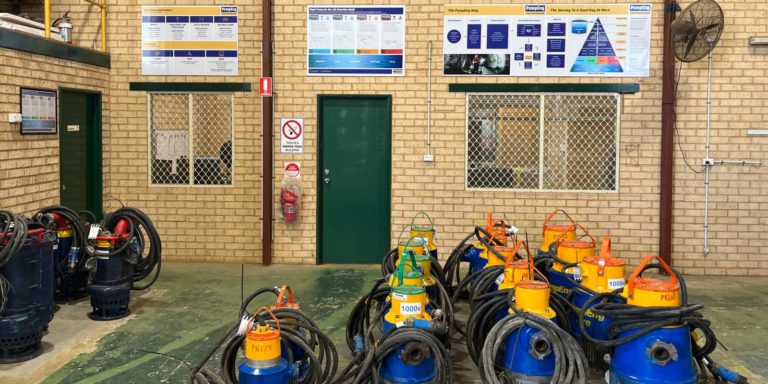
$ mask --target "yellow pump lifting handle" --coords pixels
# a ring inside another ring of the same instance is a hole
[[[667,263],[660,257],[656,255],[647,255],[643,260],[636,268],[633,272],[628,281],[628,296],[632,297],[634,292],[635,282],[637,278],[642,272],[644,268],[651,260],[655,259],[659,261],[659,263],[671,278],[671,284],[677,284],[678,278]]]

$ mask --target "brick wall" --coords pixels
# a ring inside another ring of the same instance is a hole
[[[407,1],[407,65],[405,77],[306,77],[306,0],[275,3],[275,138],[280,117],[305,118],[305,154],[282,155],[276,139],[274,169],[278,176],[285,160],[301,161],[305,190],[299,222],[291,224],[276,220],[274,258],[277,263],[315,263],[316,247],[317,94],[385,94],[393,96],[392,223],[393,238],[418,210],[427,210],[437,223],[441,256],[446,257],[454,245],[475,225],[483,222],[483,212],[489,209],[507,217],[529,234],[534,247],[539,243],[541,222],[554,207],[564,208],[598,236],[613,236],[614,252],[634,264],[646,253],[656,252],[658,238],[662,17],[662,0],[654,0],[650,78],[605,79],[569,78],[457,78],[441,76],[442,0]],[[146,93],[127,90],[131,81],[221,81],[256,82],[260,71],[260,5],[235,1],[240,7],[240,76],[231,78],[199,77],[142,77],[140,59],[140,5],[208,5],[202,1],[132,1],[110,6],[108,29],[113,66],[109,79],[110,112],[105,112],[105,170],[105,193],[146,210],[160,226],[168,259],[194,261],[260,262],[260,99],[255,94],[236,94],[235,186],[231,188],[155,187],[148,186]],[[465,94],[448,92],[448,83],[466,83],[551,82],[640,82],[641,93],[624,96],[621,128],[619,193],[480,192],[464,190]],[[676,147],[675,160],[674,261],[685,273],[710,274],[768,275],[768,165],[760,168],[717,166],[711,177],[710,234],[711,254],[703,256],[703,177],[689,171]],[[768,68],[768,54],[748,48],[748,37],[768,35],[766,8],[762,0],[721,0],[726,16],[726,29],[713,57],[713,124],[712,156],[717,159],[763,160],[768,152],[768,138],[746,138],[748,129],[763,129],[767,103],[765,75]],[[679,88],[678,127],[681,146],[695,169],[704,155],[706,60],[684,65]],[[75,42],[89,47],[98,31],[98,11],[74,0],[65,0],[76,27]],[[436,162],[422,162],[426,131],[427,43],[433,42],[432,147]],[[423,190],[409,183],[416,174],[434,185],[433,190]],[[55,166],[40,165],[32,171],[55,179]],[[375,4],[370,1],[340,1],[319,1],[310,4]],[[27,211],[38,204],[19,199],[11,205]],[[35,141],[14,136],[14,146]],[[55,199],[56,191],[46,189],[45,200]],[[277,205],[279,178],[275,184],[274,201]],[[376,4],[404,4],[394,0]],[[45,150],[55,151],[55,140]],[[516,0],[489,3],[524,3]],[[487,0],[466,3],[488,4]],[[232,1],[215,1],[224,6]],[[555,0],[550,3],[575,3]]]
[[[512,220],[519,227],[529,232],[532,245],[539,246],[541,222],[554,207],[564,208],[598,236],[612,236],[614,253],[636,264],[643,255],[657,251],[659,203],[659,174],[661,89],[662,1],[650,1],[654,4],[650,77],[637,79],[520,78],[486,79],[442,77],[442,1],[427,0],[408,2],[406,76],[398,78],[305,77],[306,23],[304,19],[307,4],[372,4],[368,2],[310,2],[301,0],[275,6],[276,56],[275,82],[276,98],[275,117],[304,117],[307,146],[303,155],[276,154],[275,173],[286,160],[301,160],[305,189],[301,219],[297,224],[276,223],[275,262],[314,263],[316,255],[315,224],[317,161],[317,95],[338,93],[385,94],[393,95],[392,224],[393,238],[419,209],[431,213],[440,232],[439,245],[443,258],[474,225],[483,223],[483,212],[489,209]],[[620,193],[478,192],[464,189],[465,94],[448,93],[449,83],[546,82],[622,82],[640,82],[641,93],[624,97],[621,127]],[[768,275],[768,168],[716,168],[712,178],[710,222],[712,253],[702,256],[703,178],[688,172],[677,150],[675,162],[674,260],[685,273]],[[768,56],[751,53],[746,45],[750,35],[767,35],[764,3],[760,0],[739,1],[720,1],[726,13],[726,30],[714,56],[713,149],[715,158],[762,159],[768,151],[768,139],[746,138],[746,130],[761,128],[768,96],[764,94]],[[680,85],[679,127],[682,144],[691,162],[699,163],[703,155],[705,77],[706,61],[686,65]],[[427,49],[430,40],[433,44],[433,111],[432,146],[436,161],[430,164],[422,161],[426,131]],[[410,182],[418,174],[435,187],[426,191]],[[511,1],[468,1],[456,3],[507,3]],[[376,4],[403,4],[395,0]],[[574,3],[565,0],[550,3]]]
[[[103,125],[105,141],[109,131],[108,70],[99,67],[0,48],[0,139],[0,209],[30,215],[45,206],[59,203],[59,146],[58,135],[20,135],[19,124],[8,124],[7,113],[20,113],[20,87],[30,87],[56,90],[60,87],[99,91],[104,93]],[[106,166],[105,175],[109,174]]]
[[[261,215],[261,185],[260,181],[261,155],[260,99],[256,93],[235,93],[234,176],[234,187],[150,186],[148,180],[148,159],[147,92],[129,92],[129,82],[245,82],[256,83],[260,72],[260,7],[244,1],[214,1],[219,5],[239,5],[239,46],[240,58],[239,77],[163,76],[141,76],[141,5],[212,5],[210,1],[122,1],[109,7],[108,38],[112,63],[110,96],[113,101],[110,123],[113,128],[111,140],[105,149],[105,159],[114,171],[113,177],[105,181],[105,194],[116,197],[126,204],[145,210],[157,225],[163,240],[164,256],[167,260],[222,262],[248,262],[255,263],[260,261]],[[114,207],[116,203],[105,200],[105,205]]]

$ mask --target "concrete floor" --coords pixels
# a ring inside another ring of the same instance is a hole
[[[85,317],[90,308],[87,300],[60,307],[44,340],[44,354],[26,363],[0,366],[0,383],[119,383],[123,384],[168,383],[184,383],[189,373],[188,363],[196,363],[220,337],[237,316],[240,299],[240,265],[164,264],[160,281],[148,291],[134,294],[132,305],[133,314],[129,318],[111,322],[94,322]],[[765,363],[768,352],[768,334],[765,317],[768,312],[768,278],[688,277],[690,300],[706,304],[705,315],[714,322],[713,328],[729,351],[720,348],[712,357],[748,376],[751,383],[768,383],[768,367]],[[261,287],[290,283],[303,310],[312,316],[338,345],[342,360],[348,360],[349,353],[344,342],[344,326],[349,312],[357,299],[368,291],[380,272],[378,266],[327,267],[301,266],[245,266],[245,294]],[[456,382],[461,383],[479,383],[478,376],[460,341],[455,341]],[[150,352],[164,353],[174,357],[164,356]],[[216,367],[215,358],[209,366]]]

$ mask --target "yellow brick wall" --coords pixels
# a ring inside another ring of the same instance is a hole
[[[42,88],[55,90],[62,87],[103,92],[103,121],[104,138],[106,142],[109,130],[108,69],[6,49],[0,48],[0,130],[0,209],[9,210],[15,213],[30,215],[45,206],[59,203],[59,146],[58,135],[20,135],[19,124],[8,124],[8,113],[20,113],[20,87]],[[105,175],[109,172],[105,166]]]
[[[243,82],[256,83],[260,72],[260,7],[244,1],[120,1],[109,7],[108,36],[112,63],[110,96],[113,102],[110,123],[113,128],[111,139],[105,151],[105,161],[109,162],[113,175],[105,184],[105,195],[114,196],[126,204],[140,208],[150,215],[162,235],[164,256],[167,260],[219,262],[259,262],[261,258],[260,244],[261,234],[261,154],[260,99],[257,93],[235,93],[234,176],[234,187],[150,186],[148,178],[148,151],[147,92],[130,92],[129,82]],[[212,5],[239,5],[239,52],[240,56],[239,77],[176,76],[141,76],[141,5]],[[113,209],[116,203],[105,198],[105,205]]]
[[[459,78],[442,76],[442,1],[426,0],[407,2],[407,27],[406,76],[379,78],[306,77],[306,5],[311,4],[374,4],[370,2],[318,1],[299,0],[288,4],[278,2],[275,8],[276,89],[275,121],[284,116],[305,118],[306,146],[304,155],[281,155],[276,141],[275,173],[287,159],[301,161],[305,189],[301,219],[295,225],[277,221],[275,240],[275,262],[314,263],[316,257],[315,224],[317,161],[317,94],[388,94],[393,96],[392,231],[393,238],[418,210],[427,210],[437,222],[440,251],[443,258],[474,225],[483,223],[483,211],[489,209],[512,220],[517,226],[529,232],[531,242],[538,247],[541,222],[554,207],[564,208],[598,236],[612,236],[614,253],[636,264],[643,255],[658,251],[659,176],[661,89],[662,1],[650,1],[654,4],[650,77],[621,79],[567,78]],[[621,127],[620,164],[620,193],[607,193],[481,192],[464,190],[465,94],[448,92],[448,83],[461,83],[640,82],[641,93],[624,97]],[[703,177],[690,174],[676,150],[675,161],[674,260],[685,273],[768,275],[768,168],[716,168],[712,179],[711,232],[712,253],[702,256]],[[746,43],[750,35],[767,35],[763,0],[721,1],[726,14],[726,31],[715,55],[713,157],[762,160],[768,152],[768,138],[746,138],[747,129],[761,129],[766,112],[765,78],[768,56],[750,53]],[[687,65],[680,83],[679,134],[690,161],[699,163],[703,156],[705,61]],[[426,131],[427,45],[432,41],[433,105],[432,146],[436,161],[431,164],[422,161]],[[426,191],[409,183],[414,175],[421,175],[435,187]],[[522,1],[468,1],[456,3],[526,3]],[[374,2],[378,4],[403,4],[397,1]],[[576,1],[553,1],[549,3],[572,3]]]
[[[407,64],[405,77],[306,77],[306,5],[313,4],[404,4],[396,1],[296,1],[275,3],[275,119],[272,132],[277,139],[280,117],[305,118],[305,154],[280,155],[278,139],[274,141],[276,182],[273,201],[277,206],[279,179],[284,161],[301,161],[305,191],[299,222],[291,224],[276,220],[274,262],[312,264],[316,260],[317,94],[385,94],[393,96],[392,205],[392,237],[419,210],[428,210],[437,223],[442,258],[475,225],[482,223],[484,210],[493,210],[529,233],[533,246],[539,243],[541,222],[554,207],[564,208],[598,236],[613,236],[614,252],[634,264],[645,254],[657,251],[658,234],[662,19],[662,1],[654,0],[650,78],[603,79],[585,78],[459,78],[442,76],[442,0],[407,1]],[[168,259],[193,261],[260,262],[261,135],[259,97],[254,94],[236,94],[235,183],[234,188],[148,187],[146,93],[127,90],[131,81],[231,81],[256,83],[260,70],[260,3],[233,2],[240,7],[240,77],[142,77],[140,58],[140,5],[204,5],[204,1],[173,1],[129,1],[110,6],[108,28],[113,67],[110,76],[105,151],[106,193],[147,211],[160,226]],[[448,92],[448,83],[640,82],[641,93],[624,96],[621,128],[619,193],[478,192],[464,190],[465,94]],[[675,160],[674,261],[685,273],[714,274],[768,275],[768,165],[760,168],[716,166],[711,181],[710,229],[712,253],[703,256],[703,177],[689,172],[676,147]],[[717,159],[763,160],[768,152],[768,138],[746,138],[747,129],[765,129],[767,54],[748,48],[747,39],[754,35],[768,35],[765,4],[762,0],[721,0],[726,16],[726,29],[713,57],[713,157]],[[694,168],[703,158],[706,60],[684,65],[679,91],[678,124],[681,144]],[[76,42],[90,47],[98,32],[98,12],[72,0],[65,0],[76,27]],[[427,45],[432,41],[433,103],[432,147],[436,162],[422,162],[426,129]],[[414,175],[421,175],[435,186],[430,192],[408,184]],[[457,3],[525,3],[521,1],[483,1]],[[555,0],[550,3],[577,3]],[[215,1],[222,6],[231,1]]]

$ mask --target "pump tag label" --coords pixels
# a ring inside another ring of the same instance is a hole
[[[401,303],[400,306],[400,311],[402,315],[417,315],[422,313],[422,307],[421,303]]]
[[[609,289],[613,290],[623,288],[625,284],[625,280],[622,278],[618,279],[608,279],[608,285]]]
[[[393,298],[399,300],[404,301],[408,299],[408,297],[409,296],[405,295],[395,292],[392,293]]]
[[[505,278],[504,273],[501,273],[497,278],[495,281],[497,285],[498,285],[502,284],[505,280]]]
[[[90,240],[94,240],[98,236],[100,229],[100,225],[98,224],[92,224],[90,227],[88,238]]]

